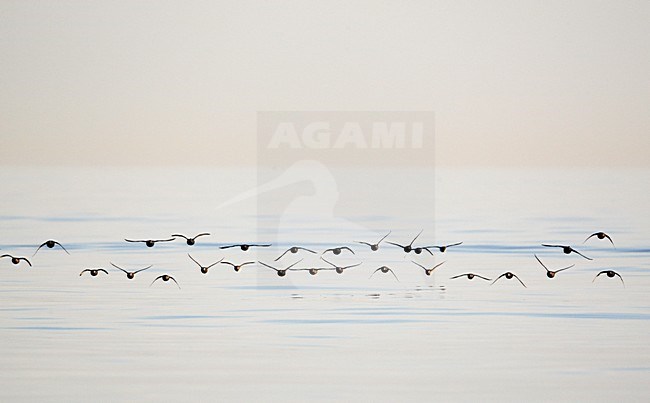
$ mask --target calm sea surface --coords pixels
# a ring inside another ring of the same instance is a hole
[[[438,170],[432,173],[385,169],[352,174],[340,172],[292,177],[271,187],[256,169],[4,169],[0,173],[0,252],[29,258],[33,267],[0,258],[0,401],[437,401],[645,401],[649,400],[650,366],[650,172],[634,170]],[[229,266],[217,263],[204,275],[188,254],[205,266],[222,259],[233,262],[262,261],[278,268],[328,267],[319,253],[335,246],[348,246],[356,252],[322,255],[337,266],[361,264],[342,273],[291,271],[284,277],[256,263],[236,272]],[[384,242],[376,252],[354,241],[375,242],[392,230],[386,241],[407,244],[422,230],[415,247],[464,242],[443,252],[412,254]],[[179,240],[148,247],[129,239],[162,239],[178,232],[189,235],[210,232],[192,247]],[[502,277],[497,283],[450,276],[471,272],[494,279],[510,270],[528,286]],[[570,245],[593,260],[543,247],[541,243]],[[245,251],[220,245],[270,242],[273,246]],[[154,266],[129,280],[109,263],[130,269]],[[549,280],[534,253],[552,270],[576,265]],[[71,255],[58,248],[35,250],[47,239],[59,240]],[[584,238],[597,230],[611,234],[615,248],[606,240]],[[313,249],[319,254],[302,251],[274,260],[293,245]],[[78,274],[88,267],[103,267],[110,273],[93,276]],[[626,282],[603,275],[594,278],[602,270],[616,270]],[[412,260],[428,267],[444,261],[429,277]],[[150,283],[161,274],[171,274],[181,286],[160,280]],[[373,272],[382,265],[392,268],[399,281],[390,273]]]

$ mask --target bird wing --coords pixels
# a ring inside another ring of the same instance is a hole
[[[588,260],[593,260],[593,259],[586,256],[576,250],[572,248],[571,247],[571,251],[574,252],[579,255]]]
[[[263,264],[262,265],[274,270],[277,272],[280,269],[278,269],[263,262],[259,261],[258,262],[259,264]]]
[[[394,276],[394,277],[399,283],[399,279],[398,278],[392,269],[388,268],[390,269],[388,269],[390,273]]]
[[[42,243],[37,249],[33,255],[34,257],[38,251],[44,246],[47,244],[47,240],[46,242]]]
[[[61,244],[59,242],[55,241],[55,244],[62,248],[69,256],[70,254],[66,248]]]
[[[542,262],[535,253],[534,256],[537,260],[544,268],[548,273],[550,271]]]
[[[111,262],[110,263],[111,265],[116,268],[122,271],[123,272],[128,274],[128,272],[122,268],[120,267],[119,267]]]
[[[277,261],[283,257],[284,255],[290,251],[290,249],[287,249],[286,251],[282,253],[279,257],[274,260]]]
[[[135,271],[133,273],[135,274],[148,269],[152,267],[154,265],[150,265],[146,267]]]
[[[518,276],[513,273],[513,277],[515,277],[521,284],[523,286],[526,288],[527,288],[526,286]]]
[[[491,284],[492,285],[502,277],[506,275],[506,273],[504,273],[502,274],[495,279]]]
[[[203,266],[188,253],[188,257],[195,263],[200,267],[201,267]]]

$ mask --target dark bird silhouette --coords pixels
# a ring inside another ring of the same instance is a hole
[[[133,240],[125,239],[125,241],[133,243],[141,242],[146,244],[147,247],[152,247],[158,242],[169,242],[174,240],[176,238],[172,238],[168,239],[148,240]]]
[[[179,289],[181,289],[180,285],[178,283],[172,276],[165,274],[164,274],[155,278],[150,285],[150,287],[159,279],[161,279],[166,282],[170,280],[171,280],[176,284]]]
[[[548,247],[552,247],[561,248],[565,254],[575,253],[579,255],[588,260],[593,260],[593,259],[586,256],[574,249],[570,246],[560,245],[542,244],[542,246]]]
[[[338,266],[331,262],[321,257],[321,260],[325,261],[327,263],[332,266],[332,269],[336,271],[338,274],[342,274],[345,270],[359,266],[363,263],[359,263],[355,264],[346,266]]]
[[[403,249],[405,253],[407,253],[411,252],[414,241],[420,236],[423,231],[422,229],[412,240],[408,245],[403,245],[396,243],[387,241],[387,243],[392,245],[397,246]]]
[[[232,266],[235,272],[241,271],[240,270],[241,268],[246,265],[252,264],[256,263],[253,261],[249,261],[242,263],[238,265],[230,262],[228,261],[223,261],[220,263],[225,264]]]
[[[125,273],[126,273],[128,279],[133,279],[135,276],[135,274],[148,269],[152,267],[154,265],[150,265],[144,268],[138,270],[132,271],[128,271],[112,263],[110,263],[112,266],[120,270]]]
[[[596,275],[592,281],[592,283],[594,282],[597,277],[603,274],[606,274],[608,278],[613,278],[614,276],[618,276],[625,288],[625,284],[621,275],[618,273],[612,270],[604,270],[602,271],[601,271]]]
[[[548,269],[537,256],[538,255],[534,255],[537,260],[543,267],[546,271],[546,274],[548,278],[554,278],[557,273],[568,269],[573,267],[574,266],[573,264],[569,266],[553,271]]]
[[[242,251],[246,251],[251,247],[268,247],[272,245],[270,244],[232,244],[234,245],[221,246],[220,249],[226,249],[235,247],[239,247]]]
[[[385,238],[391,234],[391,231],[389,231],[386,235],[381,238],[377,243],[372,244],[367,242],[361,241],[354,241],[357,243],[363,244],[368,246],[370,247],[372,251],[376,251],[379,249],[379,245]]]
[[[332,268],[319,268],[314,267],[310,268],[305,268],[291,269],[291,271],[307,271],[310,273],[308,274],[314,275],[318,274],[319,271],[324,270],[335,270]]]
[[[487,281],[491,281],[491,279],[481,276],[477,274],[471,273],[463,273],[465,274],[460,274],[449,278],[452,279],[456,279],[462,277],[467,277],[467,279],[471,280],[475,277],[480,278]]]
[[[519,278],[519,277],[514,274],[510,272],[505,272],[495,279],[491,284],[492,285],[501,278],[504,277],[507,279],[512,279],[513,277],[517,279],[521,284],[523,286],[526,288],[527,288],[525,284]]]
[[[399,280],[393,270],[386,266],[381,266],[373,272],[369,278],[373,278],[371,277],[375,275],[374,274],[380,271],[383,273],[387,273],[390,272],[399,283]]]
[[[56,245],[57,245],[62,249],[69,255],[70,254],[59,242],[52,240],[47,240],[38,247],[33,256],[35,256],[42,247],[46,246],[51,249],[52,248]]]
[[[219,263],[223,261],[223,258],[218,261],[207,266],[203,266],[188,253],[188,257],[195,263],[200,267],[200,269],[201,273],[206,274],[207,274],[209,269]]]
[[[294,254],[296,253],[300,250],[304,250],[311,253],[315,254],[318,252],[306,248],[297,246],[293,246],[282,253],[279,257],[274,260],[277,261],[282,258],[285,254],[290,252],[290,253]]]
[[[341,254],[342,250],[347,250],[353,254],[355,254],[353,250],[350,248],[346,246],[342,246],[344,247],[338,247],[326,249],[322,254],[324,254],[328,252],[332,252],[333,254],[337,255]]]
[[[11,261],[14,265],[18,265],[19,264],[21,260],[26,262],[31,268],[32,264],[31,263],[27,258],[23,257],[18,257],[7,254],[3,254],[0,258],[4,258],[7,257],[11,259]]]
[[[609,235],[603,232],[595,232],[586,238],[583,244],[587,242],[586,241],[595,236],[599,239],[601,240],[606,238],[607,239],[609,240],[613,247],[614,246],[615,248],[613,241]]]
[[[278,269],[263,262],[259,261],[257,262],[268,268],[275,270],[278,276],[283,277],[286,275],[287,271],[297,264],[301,262],[302,260],[302,259],[298,261],[283,269]]]
[[[191,246],[195,244],[196,240],[196,238],[203,236],[207,236],[211,234],[209,233],[201,233],[191,238],[181,234],[172,234],[172,237],[181,237],[185,239],[187,244],[187,245]]]
[[[83,273],[88,272],[92,275],[90,276],[97,276],[99,272],[102,272],[108,275],[109,274],[105,269],[101,268],[87,268],[89,269],[84,269],[80,274],[79,276],[83,275]]]
[[[430,276],[434,270],[444,263],[445,263],[444,261],[435,265],[434,266],[430,268],[426,268],[426,267],[414,261],[411,261],[415,264],[422,268],[427,276]]]
[[[462,244],[464,242],[458,242],[456,243],[439,246],[435,245],[425,247],[421,248],[424,249],[428,251],[428,252],[432,254],[431,250],[429,249],[436,248],[442,253],[443,253],[448,249],[446,248],[457,246]]]

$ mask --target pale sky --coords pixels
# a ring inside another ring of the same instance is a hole
[[[256,161],[256,117],[258,111],[433,111],[435,115],[436,164],[443,166],[650,166],[650,1],[329,1],[319,2],[279,1],[166,1],[0,1],[0,129],[1,165],[253,165]]]

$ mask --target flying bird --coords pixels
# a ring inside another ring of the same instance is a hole
[[[593,260],[593,259],[586,256],[574,249],[570,246],[562,245],[542,244],[542,246],[549,247],[553,247],[562,248],[563,252],[566,254],[575,253],[579,255],[588,260]]]
[[[282,253],[279,257],[274,260],[277,261],[282,258],[285,254],[290,252],[290,253],[294,254],[296,253],[300,250],[304,250],[311,253],[315,254],[318,252],[306,248],[297,246],[293,246]]]
[[[491,284],[492,285],[501,278],[504,277],[507,279],[512,279],[513,277],[517,279],[521,284],[523,286],[526,288],[527,288],[525,284],[523,283],[519,277],[514,274],[510,272],[505,272],[495,279]]]
[[[621,275],[618,273],[612,270],[604,270],[602,271],[601,271],[596,275],[592,281],[592,283],[594,282],[597,277],[603,274],[606,274],[608,278],[613,278],[614,276],[618,276],[625,288],[625,284]]]
[[[386,237],[390,235],[392,231],[389,231],[386,235],[381,238],[377,243],[372,244],[367,242],[361,241],[354,241],[357,243],[363,244],[368,246],[370,247],[372,251],[376,251],[379,249],[379,245]]]
[[[172,238],[168,239],[148,240],[135,240],[125,239],[125,241],[133,243],[141,242],[146,244],[147,247],[152,247],[158,242],[169,242],[175,240],[175,238]]]
[[[99,272],[102,272],[108,275],[109,274],[105,269],[101,268],[87,268],[82,271],[79,276],[83,275],[83,273],[88,272],[89,272],[91,276],[97,276]]]
[[[537,260],[543,267],[546,271],[546,276],[549,278],[554,278],[557,273],[568,269],[576,265],[572,265],[553,271],[548,269],[537,256],[538,255],[534,255]]]
[[[206,274],[207,274],[209,269],[219,263],[223,261],[223,258],[218,261],[207,266],[203,266],[188,253],[188,257],[195,263],[200,267],[200,269],[201,273]]]
[[[150,287],[159,279],[161,279],[166,282],[170,280],[174,281],[179,289],[181,289],[180,285],[178,283],[172,276],[165,274],[164,274],[155,278],[150,285]]]
[[[395,278],[399,283],[399,280],[393,270],[386,266],[381,266],[373,272],[369,278],[373,278],[371,277],[376,273],[380,271],[383,273],[387,273],[390,272]]]
[[[427,268],[419,263],[412,261],[412,262],[420,267],[424,270],[426,275],[429,276],[431,275],[433,271],[444,263],[445,263],[444,261],[433,266],[434,267],[428,268]]]
[[[355,254],[353,250],[350,248],[346,246],[342,246],[344,247],[338,247],[327,249],[321,254],[324,254],[328,252],[331,252],[336,255],[337,255],[341,254],[342,250],[347,250],[353,254]]]
[[[396,243],[387,241],[387,243],[391,244],[392,245],[397,246],[403,249],[405,253],[407,253],[411,252],[414,241],[420,236],[423,231],[422,229],[412,240],[408,245],[403,245]]]
[[[138,270],[132,271],[128,271],[112,263],[110,263],[112,266],[120,270],[126,274],[128,279],[133,279],[135,276],[135,274],[148,269],[152,267],[154,265],[150,265],[144,268]]]
[[[356,267],[362,264],[363,263],[352,264],[354,265],[342,266],[338,266],[331,262],[321,257],[321,260],[325,261],[327,263],[332,266],[332,269],[336,271],[339,274],[343,274],[344,271],[350,268]]]
[[[456,243],[439,246],[435,245],[424,247],[421,249],[426,249],[428,252],[432,254],[433,253],[429,250],[432,248],[436,248],[442,253],[443,253],[448,249],[446,248],[457,246],[462,244],[464,242],[458,242]]]
[[[187,245],[191,246],[195,244],[196,240],[196,238],[203,236],[207,236],[211,234],[209,233],[201,233],[193,237],[188,237],[184,235],[180,234],[172,234],[172,237],[181,237],[185,239],[187,244]]]
[[[301,262],[303,259],[300,260],[294,263],[283,269],[278,269],[263,262],[259,261],[257,262],[268,268],[275,270],[278,276],[283,277],[286,275],[287,271],[297,264]]]
[[[52,248],[56,245],[57,245],[62,249],[69,255],[70,254],[59,242],[52,240],[47,240],[39,246],[33,256],[35,256],[38,251],[44,246],[46,246],[51,249]]]
[[[314,275],[318,274],[319,271],[324,270],[335,270],[332,268],[319,268],[314,267],[310,268],[305,268],[291,269],[291,271],[307,271],[310,273],[308,274]]]
[[[220,249],[226,249],[230,248],[239,247],[242,251],[246,251],[251,247],[268,247],[272,245],[270,244],[232,244],[234,245],[221,246]]]
[[[487,281],[491,281],[491,279],[481,276],[477,274],[471,273],[463,273],[465,274],[460,274],[449,278],[452,279],[456,279],[462,277],[467,277],[467,279],[471,280],[475,277],[480,278]]]
[[[586,241],[595,236],[599,239],[601,240],[606,238],[607,239],[609,240],[613,247],[614,246],[615,248],[613,241],[609,235],[603,232],[595,232],[586,238],[583,244],[587,242]]]
[[[249,261],[242,263],[238,265],[230,262],[228,261],[223,261],[220,263],[225,264],[232,266],[235,272],[241,271],[240,270],[241,268],[246,265],[252,264],[256,263],[253,261]]]
[[[24,261],[31,267],[32,265],[31,263],[27,258],[23,257],[16,257],[8,254],[4,254],[0,256],[0,258],[4,258],[6,257],[11,258],[11,262],[15,265],[18,265],[22,259]]]

